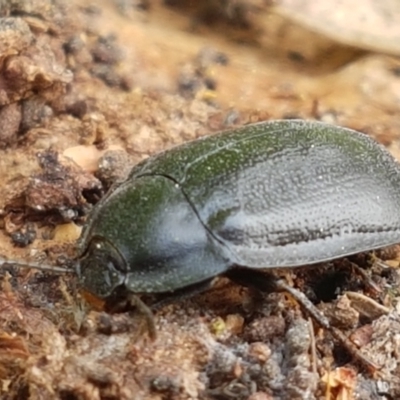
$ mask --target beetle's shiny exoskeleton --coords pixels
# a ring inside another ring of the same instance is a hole
[[[126,180],[112,189],[94,209],[87,222],[79,243],[80,257],[78,272],[82,285],[90,292],[105,299],[116,290],[123,289],[132,293],[160,293],[171,292],[207,281],[238,266],[248,268],[248,275],[257,268],[293,267],[316,263],[386,246],[400,242],[400,167],[384,148],[366,135],[347,129],[317,122],[297,120],[279,120],[251,125],[196,140],[156,155],[135,166]]]

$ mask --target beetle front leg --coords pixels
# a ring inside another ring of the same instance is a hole
[[[209,289],[212,285],[214,279],[208,279],[208,280],[188,286],[170,293],[165,293],[150,307],[154,310],[157,310],[176,301],[184,300],[193,296],[204,292]]]
[[[127,294],[127,304],[128,308],[135,308],[144,318],[149,336],[153,340],[155,340],[157,334],[154,319],[154,315],[152,310],[157,310],[178,300],[182,300],[193,296],[193,295],[201,293],[207,290],[212,285],[212,279],[186,287],[167,294],[163,294],[160,299],[150,306],[151,308],[144,303],[138,296],[131,293]]]
[[[355,360],[372,373],[380,369],[377,365],[363,355],[351,340],[346,337],[340,330],[332,326],[329,321],[307,297],[300,291],[292,287],[282,279],[278,279],[272,274],[246,268],[235,268],[224,274],[231,280],[240,285],[254,288],[264,293],[279,292],[285,292],[290,294],[300,305],[320,326],[324,328],[341,344],[342,344]]]
[[[148,333],[151,340],[156,340],[156,329],[154,320],[154,316],[150,308],[137,296],[133,294],[129,294],[127,301],[129,306],[135,308],[143,317],[146,323]]]

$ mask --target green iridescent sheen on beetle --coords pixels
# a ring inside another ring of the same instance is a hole
[[[82,284],[88,291],[105,299],[121,288],[130,293],[169,293],[209,281],[217,275],[229,274],[240,266],[250,276],[255,270],[279,267],[293,267],[316,263],[382,247],[400,242],[400,168],[388,152],[368,136],[348,129],[313,121],[279,120],[251,125],[205,137],[176,147],[149,158],[133,168],[128,178],[110,191],[95,208],[88,220],[79,243],[80,257],[78,271]]]

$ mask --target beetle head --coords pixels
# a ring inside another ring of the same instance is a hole
[[[124,259],[115,247],[107,240],[99,236],[96,236],[91,239],[90,243],[82,257],[77,261],[76,271],[81,285],[83,289],[99,299],[105,299],[111,296],[116,288],[124,284],[126,272],[126,263]]]

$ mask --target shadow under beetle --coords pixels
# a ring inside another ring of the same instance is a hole
[[[241,284],[255,287],[261,290],[286,290],[291,292],[323,326],[334,330],[334,336],[343,342],[347,339],[330,327],[329,323],[302,294],[266,272],[274,268],[305,266],[387,246],[400,242],[400,167],[384,148],[369,137],[355,131],[318,122],[295,120],[280,120],[254,124],[206,137],[178,146],[149,158],[134,167],[126,180],[115,185],[93,210],[84,227],[78,246],[77,276],[83,289],[104,300],[126,297],[146,314],[150,332],[155,334],[151,310],[135,295],[153,293],[177,293],[201,290],[215,277],[222,274]]]

